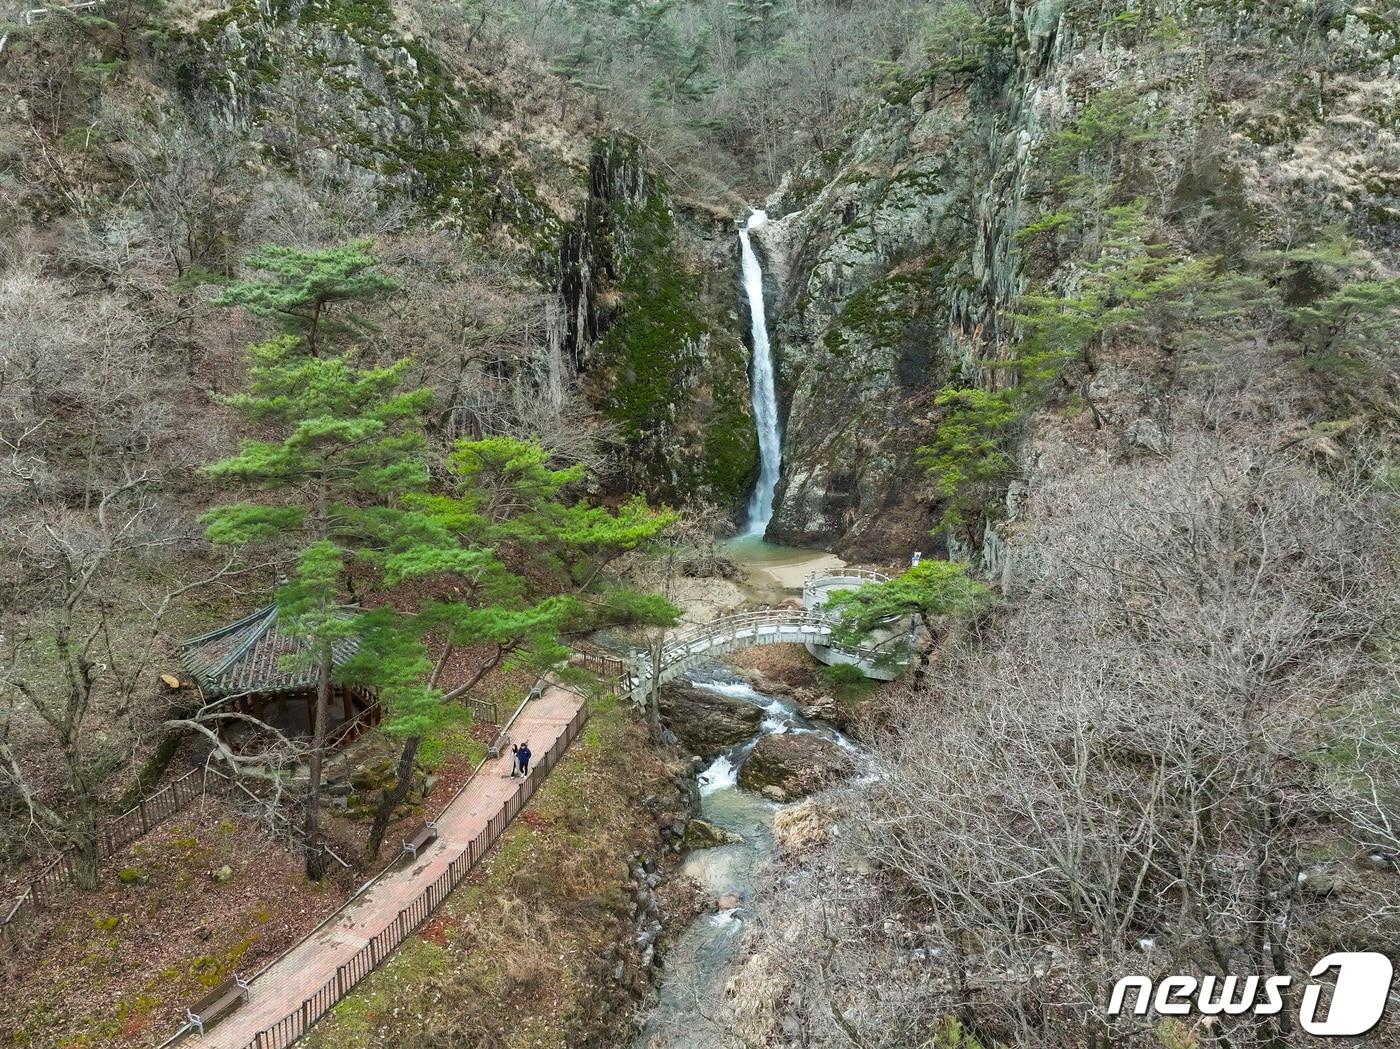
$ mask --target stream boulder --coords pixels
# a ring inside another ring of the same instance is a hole
[[[787,800],[804,797],[852,774],[854,767],[848,755],[835,743],[811,733],[781,733],[763,736],[740,768],[738,783],[741,788],[768,794],[770,788],[777,788]]]
[[[762,717],[762,710],[740,699],[681,684],[669,684],[662,687],[659,704],[662,721],[679,739],[686,750],[710,760],[728,748],[745,741],[757,733]]]
[[[742,838],[725,829],[704,819],[692,818],[687,825],[684,837],[684,846],[689,849],[701,849],[714,847],[740,842]]]

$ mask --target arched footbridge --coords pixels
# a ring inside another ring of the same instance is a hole
[[[750,646],[803,643],[821,662],[853,664],[870,678],[892,680],[908,662],[910,634],[906,624],[894,621],[868,644],[853,649],[831,643],[835,620],[821,612],[832,590],[849,589],[889,578],[880,572],[863,569],[842,569],[808,576],[804,583],[802,608],[774,607],[731,614],[681,631],[667,639],[660,657],[659,682],[664,684],[709,659]],[[629,660],[610,658],[601,668],[619,674],[618,695],[639,703],[652,691],[653,659],[645,652]]]

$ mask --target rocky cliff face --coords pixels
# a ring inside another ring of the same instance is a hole
[[[508,91],[508,79],[485,69],[458,39],[434,40],[434,28],[388,0],[348,3],[337,0],[243,0],[197,22],[189,33],[174,37],[169,70],[192,118],[255,139],[269,159],[308,178],[330,183],[369,211],[408,199],[430,217],[490,240],[495,248],[531,255],[543,251],[560,236],[564,219],[578,202],[587,139],[569,132],[569,119],[540,120],[530,95]]]
[[[928,419],[931,396],[954,365],[945,344],[951,291],[968,256],[967,229],[956,208],[962,194],[956,180],[951,125],[946,113],[924,113],[893,106],[845,154],[807,168],[804,178],[823,181],[810,197],[788,187],[770,203],[778,219],[759,231],[757,240],[773,284],[771,323],[786,413],[784,464],[770,537],[786,543],[828,545],[856,555],[916,544],[929,527],[929,493],[912,464]]]
[[[1393,26],[1366,10],[1323,5],[1316,10],[1236,15],[1232,5],[1147,4],[1109,16],[1092,4],[1045,0],[1010,7],[973,61],[904,78],[858,123],[846,147],[811,158],[765,202],[772,220],[757,236],[771,284],[769,299],[786,419],[784,472],[770,538],[826,546],[852,557],[906,555],[914,550],[980,556],[988,573],[1000,571],[998,520],[1014,516],[1017,491],[970,534],[951,539],[936,526],[944,505],[917,459],[940,415],[932,401],[941,385],[997,390],[1018,381],[1007,364],[1015,299],[1031,286],[1057,296],[1073,296],[1103,245],[1027,231],[1062,194],[1049,171],[1058,136],[1087,112],[1090,123],[1100,117],[1092,101],[1115,95],[1140,131],[1141,167],[1129,180],[1150,211],[1188,217],[1190,249],[1230,259],[1245,236],[1271,226],[1309,237],[1343,215],[1347,234],[1385,259],[1394,248],[1395,187],[1387,169],[1395,138],[1393,110]],[[1170,414],[1170,361],[1107,357],[1063,382],[1079,386],[1079,406],[1129,454],[1161,452]],[[1115,133],[1087,125],[1069,135]],[[1076,173],[1082,179],[1103,178],[1091,165]]]
[[[786,410],[785,462],[770,537],[783,542],[829,546],[849,556],[886,557],[939,548],[936,494],[916,460],[935,417],[935,392],[953,379],[993,381],[982,364],[997,353],[1006,323],[1002,312],[1020,285],[1015,241],[1026,159],[1044,127],[1057,45],[1055,4],[1039,4],[1028,9],[1022,23],[1024,62],[986,68],[969,82],[912,78],[892,88],[867,117],[846,148],[821,155],[790,175],[766,204],[774,220],[757,237],[773,285],[770,300]]]
[[[914,318],[896,315],[852,363],[839,358],[866,292],[908,273],[936,311],[927,380],[994,395],[1014,392],[1015,433],[978,431],[972,421],[948,443],[958,466],[976,465],[984,437],[1008,462],[954,547],[1000,581],[1005,616],[1039,608],[1037,638],[970,631],[966,663],[955,657],[956,631],[941,645],[939,673],[913,689],[933,702],[922,722],[898,699],[911,760],[892,759],[901,799],[909,796],[910,769],[925,759],[941,783],[915,806],[875,797],[866,813],[892,813],[898,852],[917,823],[946,827],[954,851],[975,839],[966,817],[978,796],[994,797],[987,823],[1005,831],[987,863],[1026,847],[1023,821],[1010,821],[1002,792],[969,790],[942,748],[983,674],[994,695],[972,715],[968,769],[986,765],[985,725],[1046,696],[1063,710],[1095,697],[1090,723],[1127,709],[1111,694],[1165,650],[1196,674],[1214,645],[1160,644],[1137,607],[1158,584],[1133,577],[1139,563],[1183,581],[1205,555],[1179,552],[1169,534],[1202,551],[1217,507],[1230,583],[1165,585],[1160,608],[1208,631],[1220,620],[1192,603],[1206,590],[1259,624],[1274,594],[1291,603],[1306,588],[1235,571],[1234,564],[1305,563],[1318,546],[1296,522],[1240,541],[1236,522],[1279,514],[1294,496],[1255,489],[1255,479],[1291,475],[1307,501],[1351,485],[1394,447],[1396,311],[1396,110],[1397,26],[1369,10],[1340,4],[1043,1],[999,7],[1012,17],[1007,35],[964,88],[925,82],[868,116],[851,147],[792,178],[769,204],[778,221],[766,239],[789,403],[787,464],[775,534],[829,542],[846,551],[909,541],[914,532],[889,533],[895,510],[934,525],[946,495],[884,471],[881,454],[903,456],[911,479],[923,430],[918,387],[898,381],[900,355]],[[1112,955],[1109,982],[1122,972],[1121,937],[1103,950],[1022,948],[1028,888],[1007,905],[1009,954],[996,956],[984,934],[1002,919],[971,918],[978,958],[959,954],[952,924],[1001,896],[1010,879],[993,875],[967,897],[969,865],[958,868],[946,897],[898,860],[880,878],[881,848],[852,834],[852,850],[812,861],[827,883],[801,891],[787,869],[764,903],[771,908],[735,988],[736,1027],[748,1040],[840,1045],[869,1031],[876,1042],[922,1009],[926,1018],[957,1016],[978,1043],[1077,1045],[1103,1016],[1089,1009],[1061,1032],[1040,1008],[1039,987],[1066,987]],[[1267,733],[1302,710],[1279,767],[1301,767],[1318,734],[1349,733],[1334,711],[1366,696],[1370,671],[1354,665],[1331,680],[1315,711],[1267,685],[1255,710]],[[1183,689],[1170,677],[1143,692],[1153,711],[1187,712],[1219,754],[1233,748],[1234,686]],[[851,906],[853,950],[804,968],[801,926],[814,944],[839,942],[818,902],[884,883],[894,886],[887,908]],[[1344,924],[1345,895],[1322,875],[1323,904],[1290,926],[1288,965],[1305,967]],[[930,212],[885,190],[903,172],[934,161],[937,149],[960,191]],[[1143,756],[1168,748],[1155,714],[1134,719],[1140,746],[1102,749],[1116,809]],[[1031,761],[1009,763],[1007,783],[1029,784],[1027,810],[1082,811],[1084,796]],[[1309,856],[1329,856],[1356,877],[1355,843],[1312,839],[1275,867],[1281,894],[1313,880]],[[1001,690],[1031,665],[1058,677],[1073,665],[1111,668],[1091,684]],[[1373,293],[1375,326],[1326,363],[1315,358]],[[1241,665],[1277,650],[1277,639],[1229,628]],[[859,364],[880,377],[846,399],[826,372]],[[1339,833],[1321,805],[1291,824],[1302,835]],[[813,1004],[812,986],[846,964],[851,977]],[[1067,624],[1103,614],[1109,629],[1073,640]],[[863,412],[859,435],[824,441],[824,430]],[[1044,351],[1055,360],[1040,392],[1026,355]],[[960,106],[962,123],[938,141],[923,132]],[[1225,1034],[1239,1044],[1265,1044],[1280,1037],[1269,1029]],[[1056,843],[1038,854],[1024,885],[1040,885]],[[1169,953],[1189,938],[1168,939],[1154,914],[1150,942]],[[1121,574],[1111,593],[1086,581],[1098,569]],[[1088,1036],[1106,1042],[1162,1033],[1118,1030]],[[929,870],[948,871],[939,849],[923,844]],[[833,1007],[853,1025],[828,1035]],[[944,430],[950,413],[936,403],[931,430]],[[848,497],[848,474],[876,490]],[[1307,330],[1324,313],[1327,336],[1315,342]],[[1377,926],[1371,917],[1355,924],[1359,943]],[[974,1001],[1005,979],[1008,996]],[[880,177],[861,179],[860,158]]]
[[[698,247],[673,213],[663,184],[646,167],[636,145],[609,138],[596,144],[590,163],[589,193],[577,221],[566,231],[558,265],[564,314],[563,351],[587,396],[616,427],[626,450],[619,460],[617,478],[623,490],[646,491],[675,504],[697,496],[729,509],[740,506],[757,472],[757,441],[748,398],[748,356],[727,312],[726,298],[707,282],[697,258]]]
[[[1278,207],[1285,185],[1348,216],[1349,228],[1379,249],[1394,249],[1394,64],[1385,23],[1363,9],[1282,16],[1264,33],[1223,5],[1151,4],[1101,16],[1090,3],[1042,0],[995,10],[996,30],[955,62],[896,79],[840,146],[809,158],[765,203],[772,221],[754,236],[765,267],[785,426],[785,466],[770,538],[877,558],[944,552],[941,496],[918,459],[941,418],[934,399],[943,385],[992,389],[1015,380],[999,364],[1010,341],[1010,304],[1032,279],[1053,292],[1072,290],[1091,254],[1050,234],[1034,245],[1016,238],[1042,202],[1025,203],[1045,162],[1045,143],[1098,92],[1121,89],[1176,126],[1162,141],[1195,168],[1177,183],[1194,196],[1170,204],[1197,211],[1203,231],[1226,209],[1241,223],[1294,223],[1299,209]],[[696,494],[738,512],[756,474],[756,443],[748,400],[747,332],[732,225],[699,210],[683,215],[638,148],[598,133],[566,90],[516,53],[488,54],[466,23],[386,0],[239,0],[217,11],[187,11],[161,28],[146,62],[127,65],[154,82],[130,91],[130,111],[153,126],[187,121],[190,141],[249,145],[230,166],[260,182],[249,211],[264,213],[255,235],[315,239],[334,235],[294,225],[307,212],[297,192],[339,208],[338,229],[444,234],[547,304],[549,360],[539,370],[555,407],[577,391],[579,426],[600,415],[615,435],[611,487],[677,502]],[[1107,360],[1083,380],[1085,405],[1134,449],[1160,448],[1170,407],[1160,373]],[[1277,75],[1253,81],[1209,64],[1206,35],[1218,51],[1245,37],[1281,55],[1324,38],[1331,56],[1325,75],[1277,59]],[[994,572],[1001,538],[993,527],[958,539],[957,555],[981,545]],[[228,270],[247,246],[238,230],[219,233],[219,266]],[[1172,36],[1191,21],[1213,27],[1184,46]]]
[[[433,224],[452,229],[507,266],[520,282],[544,286],[550,359],[538,378],[556,407],[574,389],[606,420],[619,448],[609,480],[619,492],[642,491],[676,504],[696,495],[730,508],[740,505],[755,476],[757,452],[747,395],[747,354],[729,317],[727,296],[710,293],[692,246],[673,216],[665,185],[649,169],[636,145],[618,137],[590,138],[585,120],[542,106],[543,85],[527,86],[508,60],[486,70],[465,41],[424,42],[432,30],[384,0],[355,4],[326,0],[234,4],[178,39],[174,82],[193,116],[257,141],[269,158],[331,186],[370,215],[407,203]]]

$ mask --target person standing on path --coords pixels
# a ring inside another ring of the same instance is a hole
[[[520,769],[520,746],[517,744],[511,744],[511,764],[509,774],[509,778],[516,778]]]
[[[528,740],[518,748],[517,755],[517,759],[522,778],[528,777],[529,765],[532,756],[529,747]]]

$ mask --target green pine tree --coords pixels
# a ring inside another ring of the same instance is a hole
[[[949,615],[966,615],[974,612],[988,601],[990,590],[983,584],[968,577],[966,566],[952,562],[930,559],[908,568],[901,574],[886,581],[868,583],[858,588],[833,593],[827,603],[825,611],[837,619],[832,634],[833,642],[848,647],[857,647],[868,642],[875,632],[893,625],[898,628],[905,617],[912,617],[915,624],[930,617]],[[917,684],[925,672],[929,656],[927,649],[921,649],[913,677]]]
[[[492,671],[501,667],[542,672],[566,659],[570,650],[559,640],[563,631],[586,624],[597,615],[579,595],[556,592],[570,587],[575,565],[597,551],[636,547],[670,523],[674,515],[652,512],[639,500],[614,511],[576,501],[571,491],[586,477],[582,467],[554,468],[539,443],[499,437],[457,442],[447,459],[447,491],[439,493],[413,493],[403,501],[414,523],[388,538],[380,562],[386,584],[393,586],[412,581],[439,597],[423,600],[408,612],[378,615],[374,661],[381,663],[394,652],[405,667],[433,641],[440,653],[430,667],[415,663],[416,677],[394,693],[406,698],[390,704],[384,731],[403,740],[397,779],[382,795],[367,844],[368,856],[376,857],[393,811],[402,800],[424,737],[459,717],[455,700],[463,699]],[[455,653],[468,648],[479,654],[471,674],[447,688],[442,678]],[[535,567],[528,577],[510,565]]]
[[[373,270],[382,261],[370,253],[371,241],[359,241],[338,247],[314,250],[264,244],[245,260],[246,267],[264,275],[234,283],[213,301],[216,306],[242,306],[257,315],[276,319],[287,333],[301,337],[310,355],[319,354],[323,340],[367,327],[365,323],[351,314],[334,318],[332,308],[336,304],[367,302],[390,295],[400,287],[396,281]]]
[[[412,617],[386,605],[366,612],[359,620],[361,646],[344,670],[349,676],[374,683],[379,691],[379,702],[384,714],[379,729],[390,737],[403,741],[394,781],[383,788],[369,834],[368,859],[375,859],[393,813],[407,793],[422,740],[455,726],[464,726],[470,722],[470,712],[464,707],[443,703],[434,675],[441,672],[428,657],[426,646],[412,625]]]
[[[1165,353],[1184,348],[1226,348],[1238,337],[1240,319],[1269,312],[1272,292],[1258,276],[1227,270],[1215,256],[1191,257],[1152,235],[1141,200],[1105,209],[1100,218],[1104,226],[1098,256],[1087,263],[1073,292],[1031,290],[1019,296],[1016,315],[1018,337],[1007,358],[992,365],[1009,378],[1002,389],[946,387],[935,400],[942,413],[932,441],[922,449],[921,464],[932,472],[939,491],[947,500],[942,527],[967,529],[990,506],[1016,472],[1014,445],[1029,414],[1066,386],[1061,376],[1074,367],[1092,374],[1105,347],[1124,341]],[[1058,212],[1025,228],[1039,233],[1074,221],[1071,212]]]
[[[251,424],[276,438],[243,440],[238,453],[206,468],[208,477],[262,493],[261,499],[216,507],[203,517],[208,537],[215,543],[240,545],[288,538],[301,546],[292,574],[276,595],[283,623],[308,643],[317,686],[305,828],[308,876],[321,876],[322,853],[319,844],[319,796],[328,707],[333,680],[333,645],[359,626],[342,613],[349,564],[367,544],[414,524],[396,505],[404,494],[424,488],[428,477],[422,459],[423,441],[418,426],[431,396],[428,390],[401,391],[407,360],[382,368],[360,368],[349,354],[309,356],[304,342],[292,336],[281,336],[249,348],[252,381],[249,392],[225,399]]]
[[[1023,419],[1015,390],[986,391],[978,388],[949,388],[941,390],[934,402],[943,412],[930,444],[921,449],[920,464],[931,472],[939,492],[947,501],[940,526],[951,529],[965,525],[1015,473],[1016,465],[1011,446]]]
[[[1280,349],[1295,351],[1304,369],[1317,378],[1337,409],[1382,418],[1390,414],[1385,378],[1394,370],[1393,346],[1400,337],[1400,280],[1384,277],[1347,237],[1335,237],[1320,244],[1264,256],[1263,262],[1276,268],[1280,290]]]
[[[831,638],[840,645],[855,647],[867,642],[873,633],[889,622],[908,615],[934,616],[969,612],[983,602],[988,594],[986,586],[968,577],[965,565],[930,558],[888,580],[868,583],[858,588],[833,592],[824,610],[838,620]]]

